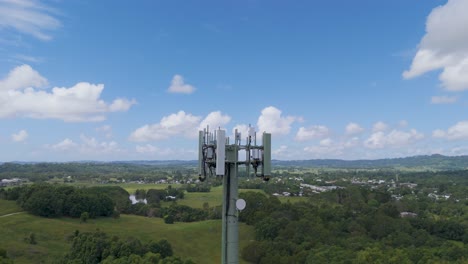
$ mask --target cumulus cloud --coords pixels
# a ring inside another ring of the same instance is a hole
[[[264,108],[261,112],[261,114],[258,119],[257,124],[260,133],[267,132],[276,135],[284,135],[289,134],[292,125],[295,121],[299,121],[301,119],[293,116],[282,116],[282,111],[272,106]]]
[[[345,129],[345,133],[348,135],[354,135],[362,133],[365,130],[361,126],[356,123],[351,122],[351,123],[348,124]]]
[[[220,111],[216,111],[209,113],[201,122],[198,129],[198,130],[202,130],[208,126],[210,127],[210,130],[219,129],[217,128],[222,128],[231,121],[231,117],[227,115],[223,115]]]
[[[192,93],[194,92],[196,88],[191,85],[185,83],[183,78],[181,75],[175,74],[172,80],[169,89],[168,87],[168,92],[173,93],[191,94]]]
[[[0,81],[0,91],[17,90],[29,87],[35,87],[40,88],[46,86],[48,83],[47,79],[42,76],[29,65],[22,65],[17,67],[10,71],[10,72],[6,78]]]
[[[96,130],[97,132],[102,133],[106,136],[104,137],[111,138],[112,136],[112,127],[109,125],[102,125],[104,126],[97,127]]]
[[[122,98],[116,99],[110,105],[100,98],[104,88],[104,84],[93,84],[85,82],[78,83],[70,88],[62,87],[63,88],[55,87],[48,91],[40,88],[44,88],[47,84],[47,79],[42,76],[28,65],[22,65],[12,70],[5,79],[0,80],[0,118],[25,117],[39,119],[58,119],[70,122],[97,121],[105,120],[105,114],[110,112],[127,111],[132,105],[136,103],[135,100],[129,100]]]
[[[190,114],[183,111],[178,111],[180,112],[163,117],[159,123],[149,125],[149,124],[143,126],[135,130],[130,136],[130,140],[140,142],[166,139],[172,136],[179,135],[183,135],[187,137],[193,137],[196,133],[198,131],[198,127],[200,123],[201,117]]]
[[[51,36],[48,32],[59,28],[61,25],[60,21],[54,17],[54,10],[38,1],[32,0],[24,0],[18,1],[8,0],[0,1],[0,31],[3,29],[13,29],[22,33],[34,36],[36,38],[42,40],[50,40]]]
[[[109,106],[109,111],[112,112],[128,111],[132,105],[136,104],[136,100],[130,100],[123,98],[117,98],[119,99],[115,99]]]
[[[12,140],[15,142],[21,142],[25,141],[28,137],[28,134],[26,130],[20,130],[20,131],[11,135]]]
[[[80,146],[80,148],[81,152],[85,153],[89,153],[93,154],[100,153],[104,154],[120,152],[121,150],[119,147],[117,142],[113,141],[103,141],[101,142],[96,139],[93,137],[89,137],[83,134],[79,136],[81,141]]]
[[[330,131],[327,126],[319,125],[314,125],[316,126],[311,126],[307,128],[305,127],[300,127],[295,137],[295,140],[300,141],[305,141],[314,139],[323,138],[329,136],[330,132]]]
[[[446,131],[439,129],[433,131],[433,137],[438,138],[445,138],[451,140],[468,139],[468,121],[461,121],[450,127]]]
[[[371,149],[380,149],[388,147],[392,148],[396,147],[400,147],[409,145],[425,137],[424,135],[414,129],[412,129],[409,131],[393,130],[387,133],[380,131],[372,133],[367,140],[364,141],[364,146]]]
[[[458,99],[458,97],[456,96],[432,96],[431,101],[432,104],[451,104],[455,103]]]
[[[141,127],[132,132],[129,138],[132,141],[140,142],[162,140],[175,136],[183,136],[187,138],[194,138],[198,135],[198,131],[203,129],[208,125],[210,126],[210,130],[225,126],[232,119],[228,116],[223,114],[219,111],[211,112],[202,120],[202,117],[190,114],[180,110],[179,112],[163,117],[159,123],[153,124],[148,124]]]
[[[65,139],[55,144],[44,146],[47,148],[56,151],[66,152],[73,153],[78,152],[82,154],[94,156],[97,155],[108,154],[112,154],[122,152],[117,142],[113,141],[100,141],[93,137],[89,137],[83,134],[80,135],[80,140],[78,143],[68,138]]]
[[[408,126],[408,122],[405,120],[401,120],[398,122],[398,126],[402,128],[403,128]]]
[[[331,157],[335,157],[343,155],[345,150],[346,146],[340,142],[336,142],[329,138],[328,138],[321,140],[318,145],[310,146],[308,146],[304,148],[304,152],[305,152],[317,158]]]
[[[135,148],[136,152],[139,153],[145,154],[148,153],[155,153],[159,151],[159,148],[156,147],[150,144],[145,144],[147,145],[137,145]]]
[[[444,88],[451,91],[468,90],[468,31],[465,26],[468,25],[468,16],[465,14],[468,9],[468,1],[464,0],[449,0],[445,5],[434,8],[428,17],[426,23],[426,33],[419,44],[417,52],[408,71],[403,72],[403,78],[408,79],[413,78],[434,70],[442,69],[442,73],[438,76]]]
[[[62,141],[56,144],[51,145],[50,148],[54,150],[61,151],[66,151],[70,150],[75,149],[77,148],[78,144],[77,144],[70,139],[68,138],[67,138]]]
[[[180,160],[189,159],[193,159],[197,156],[198,150],[192,150],[177,148],[162,148],[155,146],[151,144],[147,144],[143,145],[135,145],[135,152],[141,157],[161,159],[176,159]]]
[[[372,132],[376,132],[385,131],[388,129],[388,125],[385,123],[381,121],[377,122],[373,125],[373,127]]]

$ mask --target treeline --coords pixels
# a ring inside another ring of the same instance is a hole
[[[146,199],[148,203],[157,204],[158,204],[162,201],[172,201],[178,199],[183,199],[185,195],[185,190],[182,188],[173,188],[170,184],[166,189],[162,190],[158,189],[147,189],[149,190],[141,189],[137,189],[135,192],[135,198],[138,199],[143,200],[141,199]]]
[[[269,197],[257,192],[241,193],[241,197],[247,201],[247,207],[240,215],[240,220],[254,226],[256,241],[250,243],[242,249],[242,257],[249,262],[261,264],[272,263],[401,263],[464,263],[468,258],[468,227],[460,218],[442,219],[437,220],[421,206],[419,215],[412,217],[400,217],[401,209],[408,206],[392,199],[386,191],[352,187],[321,194],[321,195],[311,198],[310,202],[282,203],[275,197]]]
[[[140,200],[145,199],[147,203],[137,203],[130,206],[124,213],[150,217],[156,217],[163,218],[166,223],[171,224],[175,222],[192,222],[213,219],[221,219],[221,206],[213,207],[209,207],[208,203],[204,204],[203,209],[188,207],[190,206],[179,205],[176,203],[176,199],[180,199],[184,197],[185,188],[174,188],[169,185],[166,190],[152,189],[147,190],[141,189],[137,189],[135,192],[135,197]],[[174,201],[168,206],[162,206],[161,201]]]
[[[92,179],[107,180],[113,179],[131,181],[155,181],[172,177],[181,179],[196,174],[195,166],[186,163],[178,164],[162,164],[156,163],[153,165],[119,162],[80,162],[58,163],[33,163],[25,164],[8,162],[0,165],[0,179],[18,178],[27,179],[33,182],[41,182],[56,178],[63,178],[71,176],[73,180],[88,181]]]
[[[130,263],[143,264],[149,263],[164,264],[195,264],[192,260],[187,260],[183,261],[180,257],[173,256],[172,246],[167,240],[163,239],[157,242],[151,241],[145,244],[136,238],[132,238],[122,239],[116,236],[110,237],[106,233],[99,231],[91,233],[81,233],[77,230],[73,235],[71,249],[59,263],[64,264],[76,264],[80,263],[95,264],[99,263],[106,264],[126,264]]]
[[[14,188],[7,190],[0,190],[0,197],[10,200],[16,200],[19,206],[29,213],[40,216],[47,217],[58,217],[62,216],[79,217],[85,212],[92,218],[103,216],[117,215],[122,210],[129,207],[128,193],[123,189],[119,187],[103,187],[81,188],[70,186],[46,184],[34,184]]]
[[[211,185],[209,184],[188,184],[186,187],[186,191],[189,192],[210,192],[211,190]]]

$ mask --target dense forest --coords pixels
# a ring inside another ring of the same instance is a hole
[[[172,246],[167,240],[163,239],[157,242],[151,241],[145,244],[138,239],[133,237],[122,239],[116,236],[112,237],[98,230],[95,232],[81,233],[77,231],[71,236],[72,244],[70,251],[64,256],[63,260],[58,261],[58,263],[65,264],[76,264],[80,263],[95,264],[99,263],[106,264],[116,264],[137,263],[144,264],[148,263],[165,264],[195,264],[190,260],[183,261],[181,258],[173,256]]]
[[[256,240],[242,250],[242,257],[252,263],[285,263],[444,263],[466,263],[468,256],[468,229],[466,216],[452,215],[435,220],[430,211],[436,208],[426,202],[405,201],[393,201],[387,192],[380,190],[370,190],[362,188],[348,188],[322,194],[309,202],[289,203],[282,203],[275,197],[268,197],[260,193],[246,193],[241,195],[249,205],[240,216],[240,220],[254,226]],[[446,209],[466,214],[467,200],[463,204],[449,203]],[[403,212],[410,209],[417,212],[406,217]]]

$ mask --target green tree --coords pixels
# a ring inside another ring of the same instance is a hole
[[[166,215],[164,218],[164,222],[167,224],[174,224],[174,219],[173,215],[169,214],[170,215]]]
[[[171,244],[166,240],[164,239],[157,242],[150,241],[147,246],[148,250],[153,253],[158,254],[163,258],[165,258],[173,255],[173,252]]]
[[[82,223],[86,223],[89,218],[89,216],[88,212],[83,212],[82,214],[81,212],[80,221]]]

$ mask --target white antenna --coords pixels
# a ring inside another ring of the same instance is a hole
[[[220,129],[216,131],[216,144],[217,142],[216,151],[216,175],[220,176],[224,176],[225,170],[225,144],[226,140],[225,135],[225,131]]]

